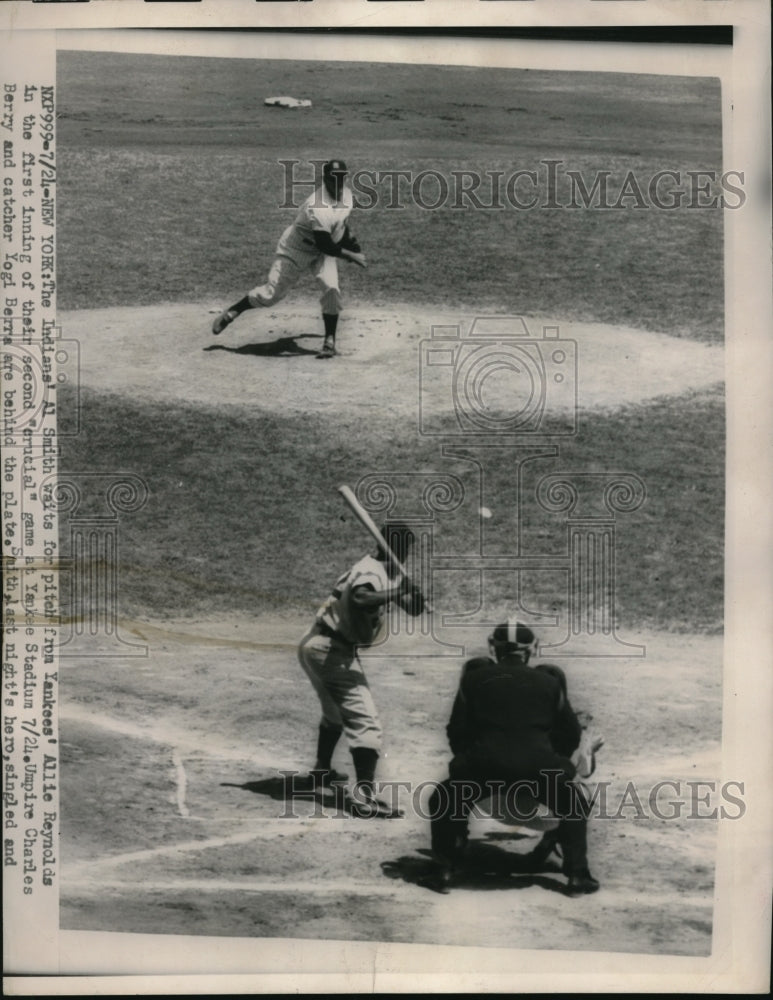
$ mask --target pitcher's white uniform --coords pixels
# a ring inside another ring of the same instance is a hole
[[[336,244],[343,238],[347,221],[353,209],[353,195],[348,187],[343,188],[340,199],[336,199],[322,184],[302,203],[292,224],[285,229],[278,242],[273,263],[267,281],[247,292],[251,306],[269,306],[281,300],[304,273],[311,272],[321,289],[320,300],[323,314],[338,315],[341,310],[341,303],[337,259],[321,252],[315,244],[314,231],[328,232]]]
[[[366,647],[373,644],[383,631],[386,605],[370,608],[359,607],[351,598],[354,588],[364,586],[376,592],[388,590],[396,582],[390,576],[384,563],[371,556],[365,556],[336,582],[331,594],[320,608],[313,626],[301,641],[298,652],[300,664],[308,676],[321,702],[323,724],[344,732],[350,747],[365,747],[378,750],[381,744],[382,729],[364,671],[356,655],[357,646]]]

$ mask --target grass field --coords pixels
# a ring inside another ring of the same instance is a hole
[[[362,429],[360,420],[327,419],[322,436],[310,433],[309,419],[260,410],[253,412],[133,401],[86,391],[81,416],[84,430],[67,448],[68,467],[82,468],[97,456],[109,456],[115,468],[132,470],[150,483],[150,499],[140,519],[127,518],[121,536],[123,567],[121,598],[126,615],[243,611],[248,614],[257,607],[308,615],[338,569],[357,556],[358,548],[341,551],[341,502],[335,486],[352,479],[353,470],[436,467],[438,444],[417,434],[415,426],[394,427],[385,439],[382,425]],[[669,399],[608,414],[592,413],[583,416],[584,432],[563,445],[559,461],[543,470],[632,469],[650,487],[645,505],[622,523],[618,553],[618,611],[627,627],[717,631],[722,620],[722,431],[723,395],[717,390],[682,399]],[[560,552],[564,519],[538,518],[528,510],[520,513],[525,542],[542,531],[540,551]],[[504,461],[491,467],[488,488],[493,497],[506,497],[514,491],[513,464]],[[551,607],[555,581],[535,574],[528,589],[539,607]],[[512,548],[517,515],[514,509],[499,521],[501,552]],[[464,550],[467,524],[451,521],[445,543],[451,551]],[[297,551],[298,540],[310,550],[288,560],[287,553]]]
[[[702,79],[584,75],[580,87],[577,74],[370,64],[352,99],[350,78],[340,64],[267,62],[63,52],[59,61],[60,239],[69,249],[61,264],[59,299],[62,308],[237,297],[260,280],[270,263],[277,238],[294,211],[283,207],[285,171],[277,161],[344,156],[352,170],[437,170],[450,179],[451,171],[536,171],[541,183],[549,158],[581,173],[589,189],[596,171],[609,170],[610,203],[615,203],[626,172],[634,170],[642,188],[661,169],[722,171],[718,82]],[[389,208],[392,181],[378,184],[379,206],[357,213],[355,227],[372,259],[369,272],[346,271],[347,297],[374,305],[399,301],[427,304],[428,299],[471,310],[555,316],[629,325],[717,342],[723,338],[722,213],[717,208],[637,209],[630,197],[618,210],[550,209],[454,210],[451,195],[440,210],[426,211],[409,198],[404,208]],[[290,112],[263,106],[263,98],[277,92],[311,96],[315,108]],[[570,203],[566,178],[555,193],[558,204]],[[438,196],[429,183],[422,196],[427,203]],[[480,200],[491,204],[483,184]]]

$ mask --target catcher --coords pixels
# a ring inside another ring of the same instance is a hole
[[[271,306],[282,299],[304,273],[312,273],[321,291],[320,299],[324,328],[324,344],[317,357],[325,359],[335,356],[338,319],[342,306],[337,264],[338,257],[366,268],[368,262],[358,242],[349,229],[348,220],[353,208],[353,194],[346,184],[347,168],[342,160],[334,159],[324,163],[322,184],[303,202],[292,224],[285,229],[278,242],[274,260],[265,283],[254,288],[215,319],[211,331],[217,336],[242,313],[248,309]]]
[[[567,893],[571,896],[595,892],[600,886],[590,873],[587,858],[587,801],[575,779],[578,774],[588,778],[595,767],[595,754],[604,741],[587,734],[569,703],[565,676],[560,668],[547,664],[531,668],[528,661],[538,650],[537,638],[529,627],[509,623],[497,626],[488,642],[494,658],[477,658],[465,664],[447,732],[454,757],[449,766],[449,778],[436,788],[430,801],[432,851],[440,870],[421,882],[428,887],[443,892],[451,886],[463,860],[470,812],[474,804],[489,796],[492,782],[505,782],[511,789],[526,788],[560,819],[555,835],[548,835],[530,858],[535,871],[557,844],[561,846],[564,874],[568,876]]]

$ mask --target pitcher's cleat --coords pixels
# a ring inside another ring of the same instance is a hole
[[[214,335],[218,335],[229,325],[234,321],[237,315],[234,311],[226,310],[214,320],[212,327],[212,332]]]
[[[318,354],[316,355],[317,359],[328,359],[336,356],[337,352],[334,343],[326,341]]]

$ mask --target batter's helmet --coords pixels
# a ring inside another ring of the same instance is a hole
[[[498,661],[505,656],[519,656],[526,665],[531,656],[537,654],[539,645],[536,635],[529,627],[513,622],[507,622],[496,627],[488,640],[489,648],[493,657]]]

